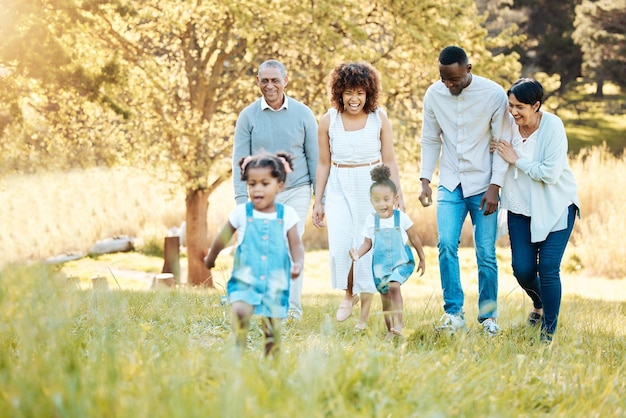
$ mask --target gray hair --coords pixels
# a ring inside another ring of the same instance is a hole
[[[276,60],[267,60],[262,63],[259,67],[257,75],[261,75],[260,74],[261,71],[268,67],[273,67],[279,69],[281,73],[281,75],[285,78],[287,77],[286,70],[285,66],[280,62]]]

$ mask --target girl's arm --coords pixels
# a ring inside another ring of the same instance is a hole
[[[422,245],[421,241],[417,233],[416,229],[414,225],[406,230],[406,232],[411,243],[416,250],[419,258],[419,263],[417,268],[417,272],[421,272],[420,277],[425,273],[425,256]]]
[[[312,221],[314,226],[318,228],[325,226],[324,221],[325,211],[323,199],[330,171],[331,162],[329,130],[330,122],[330,114],[326,113],[321,120],[318,129],[318,144],[319,152],[318,163],[316,171],[316,176],[315,199],[312,212]]]
[[[355,261],[356,261],[370,250],[372,246],[372,240],[369,238],[364,238],[364,241],[358,249],[354,248],[350,248],[350,256],[354,262]]]
[[[236,229],[228,221],[224,226],[221,231],[215,239],[210,248],[205,258],[204,256],[204,264],[208,269],[212,269],[215,265],[215,261],[218,255],[230,241],[233,236]]]
[[[399,175],[399,170],[396,162],[394,150],[393,134],[391,124],[387,116],[384,112],[379,112],[382,124],[380,137],[381,143],[381,152],[383,164],[384,164],[390,168],[391,176],[391,180],[396,184],[398,196],[398,207],[401,211],[405,211],[405,205]]]
[[[292,279],[296,279],[300,274],[302,272],[304,260],[304,249],[297,227],[297,223],[288,230],[287,235],[291,257],[293,261],[291,269],[291,275]]]

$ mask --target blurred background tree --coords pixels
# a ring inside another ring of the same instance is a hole
[[[0,160],[3,172],[22,172],[131,163],[153,173],[155,177],[185,190],[189,283],[211,285],[199,258],[208,246],[207,209],[210,195],[224,181],[230,178],[230,160],[234,123],[240,110],[259,96],[254,77],[260,62],[273,57],[286,63],[290,79],[287,93],[311,106],[320,117],[327,110],[326,79],[331,69],[344,60],[368,60],[382,73],[385,105],[393,121],[399,161],[407,163],[407,176],[417,173],[418,135],[421,124],[421,98],[428,85],[439,78],[436,63],[438,53],[445,45],[458,44],[468,51],[476,73],[489,77],[506,86],[521,74],[519,49],[515,49],[524,39],[514,22],[502,21],[499,27],[486,29],[491,16],[470,0],[382,0],[365,3],[354,0],[319,0],[306,2],[249,0],[233,1],[211,0],[191,2],[144,0],[0,0]]]
[[[581,4],[576,7],[576,18],[574,24],[573,40],[581,48],[583,55],[583,74],[596,83],[596,97],[603,97],[603,86],[605,81],[611,81],[619,84],[622,88],[626,86],[626,0],[601,0],[597,1],[583,0]]]

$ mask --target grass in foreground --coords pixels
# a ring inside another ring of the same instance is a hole
[[[333,321],[339,294],[309,293],[304,296],[304,318],[283,328],[283,349],[279,359],[264,359],[261,333],[256,322],[250,331],[249,347],[241,359],[235,355],[230,334],[230,309],[220,304],[220,292],[181,288],[173,291],[92,290],[69,285],[65,276],[46,267],[7,266],[0,273],[0,314],[4,319],[0,329],[0,408],[4,416],[127,417],[244,417],[251,416],[292,417],[422,417],[461,416],[474,417],[553,416],[624,416],[626,409],[622,395],[626,392],[625,373],[626,337],[623,321],[626,303],[589,300],[574,296],[564,298],[559,335],[552,347],[538,346],[536,332],[523,325],[528,307],[508,295],[501,296],[503,333],[493,339],[483,336],[474,320],[475,295],[467,294],[466,311],[471,333],[450,338],[436,335],[432,329],[442,313],[438,296],[418,291],[426,285],[418,279],[405,292],[406,339],[386,341],[379,305],[375,305],[368,332],[354,333],[354,316],[342,324]]]

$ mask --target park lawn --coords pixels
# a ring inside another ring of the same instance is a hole
[[[341,292],[329,290],[326,251],[307,252],[303,319],[284,326],[281,356],[272,360],[262,356],[262,340],[258,323],[252,324],[247,351],[240,358],[232,347],[229,308],[220,303],[222,281],[227,277],[231,259],[226,253],[218,261],[215,290],[192,289],[185,286],[170,290],[138,289],[118,277],[119,287],[113,280],[108,291],[91,289],[89,281],[98,258],[70,262],[63,267],[7,265],[0,272],[0,314],[5,319],[0,330],[0,408],[6,416],[129,417],[192,417],[199,416],[232,417],[264,416],[279,417],[433,417],[437,416],[496,417],[530,416],[607,417],[624,415],[626,331],[621,320],[626,309],[622,282],[571,276],[563,278],[565,291],[559,332],[552,346],[539,345],[537,333],[523,324],[531,304],[510,277],[510,254],[498,248],[500,268],[500,336],[486,338],[476,322],[476,281],[472,249],[461,249],[469,333],[448,338],[434,333],[434,326],[442,313],[435,248],[427,247],[427,272],[422,278],[413,276],[404,287],[406,337],[387,341],[377,298],[367,332],[355,333],[356,315],[341,324],[333,320]],[[124,262],[111,255],[101,260],[122,270],[133,270],[127,254]],[[66,267],[79,277],[80,288],[67,279]]]

